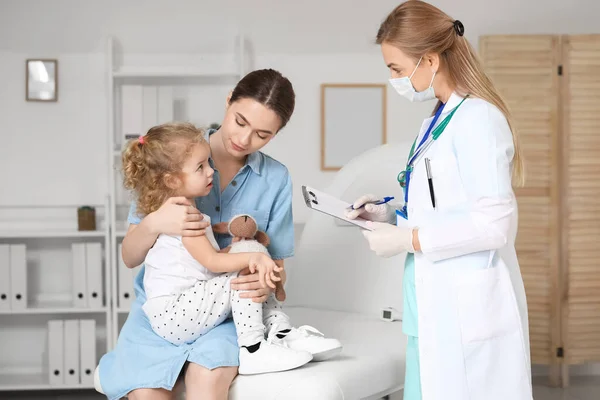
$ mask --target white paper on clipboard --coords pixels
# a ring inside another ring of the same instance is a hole
[[[367,226],[367,220],[360,217],[354,220],[346,218],[345,214],[347,210],[352,204],[343,201],[332,196],[307,186],[302,186],[302,193],[307,207],[339,219],[367,230],[373,230]]]

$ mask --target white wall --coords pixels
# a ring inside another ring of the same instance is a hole
[[[185,1],[163,2],[156,0],[85,2],[70,0],[1,0],[0,5],[0,74],[3,78],[3,87],[0,91],[0,121],[3,143],[0,147],[0,183],[0,204],[101,204],[107,188],[106,151],[106,128],[104,40],[107,34],[114,34],[126,53],[154,53],[157,58],[166,53],[228,52],[232,50],[234,34],[239,30],[248,34],[254,53],[254,68],[272,67],[280,70],[291,79],[297,92],[297,109],[290,124],[265,150],[290,167],[296,187],[294,205],[297,222],[306,220],[307,211],[300,201],[299,187],[305,183],[318,187],[326,186],[333,174],[320,171],[319,84],[326,82],[386,82],[387,73],[373,39],[380,22],[398,2],[389,0],[373,2],[335,0],[294,2],[233,0],[220,2]],[[460,3],[442,0],[432,2],[464,22],[467,35],[474,43],[480,34],[503,33],[587,33],[596,29],[600,6],[592,0],[565,2],[561,0],[522,2],[518,0],[496,1],[465,0]],[[59,58],[59,102],[54,105],[24,102],[24,60],[29,57]],[[431,105],[409,105],[388,89],[388,136],[391,143],[415,134]],[[222,114],[223,98],[207,101],[205,96],[191,94],[190,103],[199,114],[189,116],[198,122],[218,120]],[[210,90],[216,95],[227,92],[227,86]],[[358,133],[350,136],[348,140],[361,140]],[[399,154],[399,168],[404,156]]]

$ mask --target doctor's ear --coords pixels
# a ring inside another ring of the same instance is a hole
[[[440,62],[440,58],[439,54],[435,53],[427,53],[423,58],[423,60],[426,66],[431,68],[434,71],[439,71]]]

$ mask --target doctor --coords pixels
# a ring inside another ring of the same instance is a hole
[[[411,101],[438,100],[432,116],[425,120],[408,156],[405,169],[397,176],[405,194],[404,204],[398,211],[388,204],[375,204],[376,196],[367,195],[357,199],[348,218],[362,217],[371,220],[373,230],[364,232],[370,248],[384,258],[407,252],[403,288],[403,331],[408,337],[404,399],[409,400],[532,400],[530,359],[526,297],[514,246],[517,206],[511,183],[522,184],[522,163],[516,134],[512,128],[506,105],[483,70],[464,34],[464,26],[433,6],[421,1],[407,1],[394,9],[381,25],[376,38],[391,74],[391,84],[399,94]]]

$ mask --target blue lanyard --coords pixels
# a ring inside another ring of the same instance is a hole
[[[404,198],[405,202],[405,208],[408,201],[408,193],[410,181],[410,177],[413,169],[413,163],[423,148],[423,145],[429,137],[432,130],[440,116],[446,104],[442,103],[436,112],[433,119],[418,146],[416,150],[414,148],[414,143],[410,153],[405,174]]]

